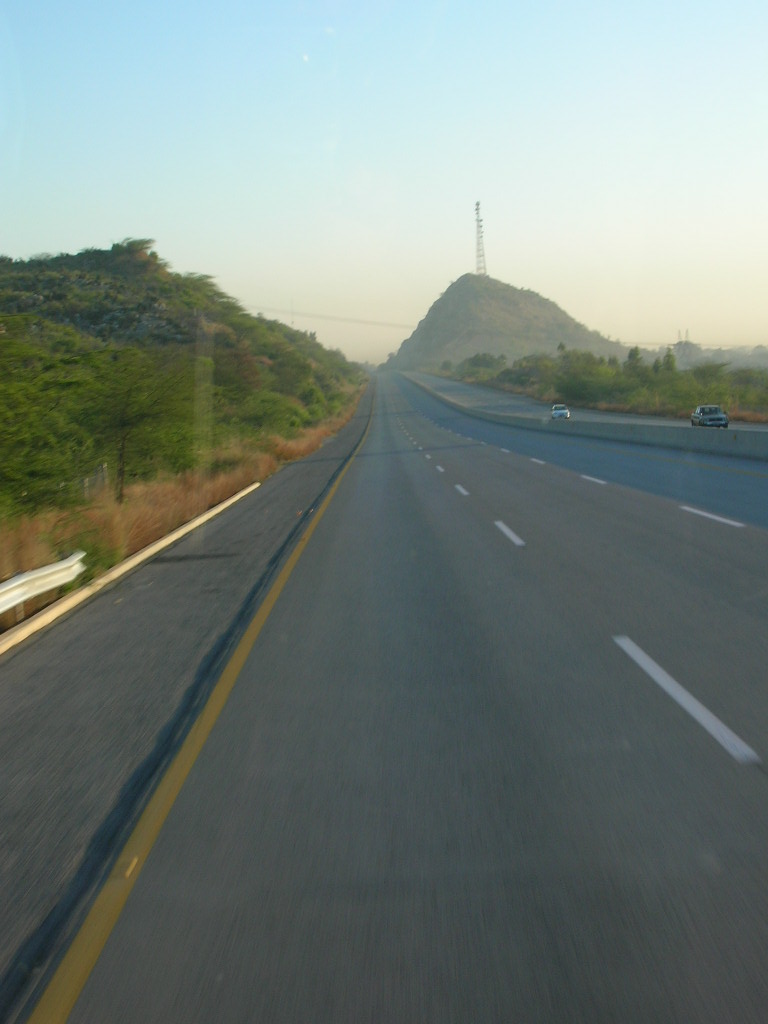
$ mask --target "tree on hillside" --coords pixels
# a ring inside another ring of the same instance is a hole
[[[24,336],[28,318],[5,318],[0,347],[0,515],[62,502],[70,499],[76,479],[84,473],[93,456],[91,439],[76,415],[85,383],[75,355],[70,352],[68,335],[62,337],[58,352],[38,344],[39,331],[30,340]]]
[[[54,404],[41,408],[38,392],[22,384],[12,388],[3,386],[0,404],[0,516],[58,503],[69,498],[74,481],[83,471],[90,449],[90,438],[65,411]]]
[[[506,364],[506,357],[502,354],[497,356],[486,352],[475,354],[462,362],[456,369],[457,376],[467,379],[486,379],[490,376],[496,375],[504,369]]]
[[[626,371],[630,373],[637,372],[643,364],[643,360],[639,346],[633,346],[629,351],[624,365]]]
[[[126,474],[139,475],[162,464],[177,470],[187,468],[192,462],[190,431],[192,414],[189,361],[168,366],[146,352],[130,348],[99,353],[94,359],[95,376],[89,417],[115,468],[115,493],[118,501],[123,502]]]

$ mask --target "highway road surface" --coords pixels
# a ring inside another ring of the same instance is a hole
[[[513,444],[516,452],[576,470],[581,473],[689,503],[699,503],[711,512],[741,517],[754,524],[768,528],[768,462],[718,455],[689,452],[594,437],[567,436],[569,424],[561,424],[565,429],[554,436],[519,430],[510,435],[508,428],[467,416],[416,389],[407,391],[414,408],[440,425],[467,439],[502,447]],[[526,403],[541,410],[541,404],[525,397],[421,374],[414,375],[454,401],[473,409],[505,413],[520,413]],[[595,421],[614,422],[621,416],[596,412],[591,415]],[[739,425],[739,431],[761,431],[764,427]],[[689,432],[694,428],[682,421],[668,421]],[[656,423],[655,418],[633,417],[639,421]],[[578,411],[578,417],[587,416],[587,411]]]
[[[367,437],[293,564],[236,671],[232,690],[150,849],[121,862],[133,886],[97,961],[73,994],[72,1024],[131,1022],[435,1022],[760,1022],[768,1012],[768,628],[768,536],[761,518],[768,480],[757,471],[735,498],[723,496],[741,472],[731,464],[563,440],[472,421],[441,406],[399,376],[381,374]],[[667,495],[644,485],[658,471],[667,476]],[[559,440],[573,465],[559,465],[551,446]],[[53,1020],[50,1001],[32,1019]],[[610,477],[620,463],[623,483]]]

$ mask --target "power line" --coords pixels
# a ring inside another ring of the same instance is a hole
[[[393,328],[412,330],[414,329],[412,324],[393,323],[345,317],[340,316],[281,309],[269,307],[258,307],[259,312],[269,312],[291,317],[298,316],[303,318],[316,319],[376,327]]]

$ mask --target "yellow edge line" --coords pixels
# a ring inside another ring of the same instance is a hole
[[[285,564],[225,667],[205,706],[157,787],[78,932],[28,1020],[28,1024],[65,1024],[114,927],[155,841],[190,771],[228,699],[253,646],[314,531],[356,455],[366,440],[370,428],[371,416],[363,436]]]

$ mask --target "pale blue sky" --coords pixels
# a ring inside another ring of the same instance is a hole
[[[0,0],[0,252],[15,257],[107,246],[126,237],[150,237],[175,271],[207,273],[252,311],[293,310],[280,317],[357,359],[383,360],[411,331],[304,317],[303,312],[414,326],[451,282],[475,267],[474,203],[481,201],[488,272],[494,278],[542,293],[588,326],[630,344],[657,346],[675,341],[679,329],[703,345],[768,344],[768,11],[765,0],[605,2],[323,2],[139,0],[120,6],[93,0]]]

